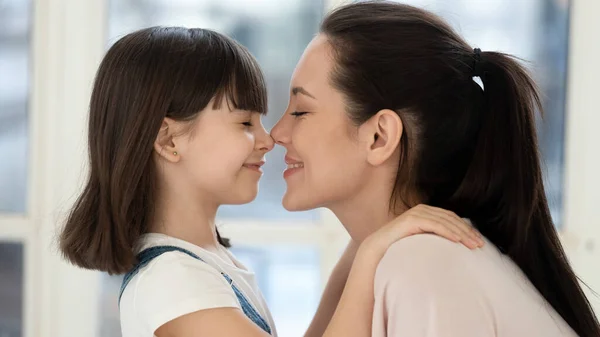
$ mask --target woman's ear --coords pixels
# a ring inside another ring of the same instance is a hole
[[[401,119],[395,111],[388,109],[383,109],[376,114],[360,126],[359,131],[359,137],[362,144],[365,144],[367,153],[367,161],[374,166],[378,166],[386,162],[394,154],[397,149],[403,133],[403,124]]]
[[[164,118],[155,141],[154,144],[154,149],[157,154],[164,159],[170,162],[178,162],[181,157],[173,140],[176,135],[176,122],[169,118]]]

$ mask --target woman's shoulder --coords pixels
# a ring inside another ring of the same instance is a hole
[[[420,234],[404,238],[390,246],[378,265],[376,276],[376,280],[403,282],[418,285],[424,285],[439,282],[453,276],[464,277],[476,268],[472,268],[482,261],[483,250],[489,249],[489,242],[482,248],[471,250],[460,243],[456,243],[433,234]]]

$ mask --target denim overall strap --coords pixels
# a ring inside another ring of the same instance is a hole
[[[186,254],[200,261],[205,262],[197,255],[185,249],[174,246],[156,246],[144,250],[137,255],[138,263],[124,276],[119,295],[119,303],[126,287],[134,276],[144,267],[155,258],[167,252],[178,251]],[[234,285],[232,279],[224,273],[221,273],[230,285],[236,296],[240,304],[245,315],[266,332],[270,334],[272,333],[270,328],[266,321],[264,320],[239,289]]]
[[[245,315],[266,332],[270,334],[272,333],[270,328],[267,323],[254,308],[244,296],[240,290],[234,285],[232,279],[228,276],[223,273],[222,274],[229,283],[230,284],[240,303],[242,308]]]

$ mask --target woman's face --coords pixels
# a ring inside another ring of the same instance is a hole
[[[282,204],[287,210],[296,211],[324,207],[330,208],[335,204],[343,202],[348,196],[355,195],[364,183],[362,174],[369,168],[358,135],[358,128],[354,126],[345,111],[345,106],[342,94],[330,85],[329,76],[334,61],[330,52],[330,46],[323,35],[317,37],[308,45],[295,70],[291,80],[289,105],[284,114],[272,130],[271,135],[276,142],[286,148],[286,162],[289,168],[283,173],[288,187]]]

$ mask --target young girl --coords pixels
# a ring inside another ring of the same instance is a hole
[[[178,336],[276,336],[274,323],[253,275],[224,248],[229,246],[215,228],[215,217],[219,205],[248,203],[256,197],[266,153],[273,149],[273,141],[261,125],[260,116],[267,108],[265,83],[257,63],[245,49],[230,39],[209,30],[161,27],[145,29],[125,36],[110,49],[99,68],[90,103],[89,129],[90,175],[86,186],[70,214],[60,240],[61,248],[65,256],[76,265],[115,274],[126,273],[119,299],[123,337]],[[478,246],[476,234],[455,215],[439,209],[422,206],[412,210],[372,237],[355,252],[350,252],[354,264],[345,295],[353,304],[368,303],[372,298],[374,269],[387,247],[396,239],[424,231],[434,232],[455,241],[462,241],[470,247]],[[349,305],[337,309],[336,321],[345,322],[372,311],[372,304],[359,311]],[[336,326],[329,323],[333,312],[328,311],[314,334],[321,335],[329,324],[328,334],[336,335]],[[332,296],[335,306],[340,297]]]

